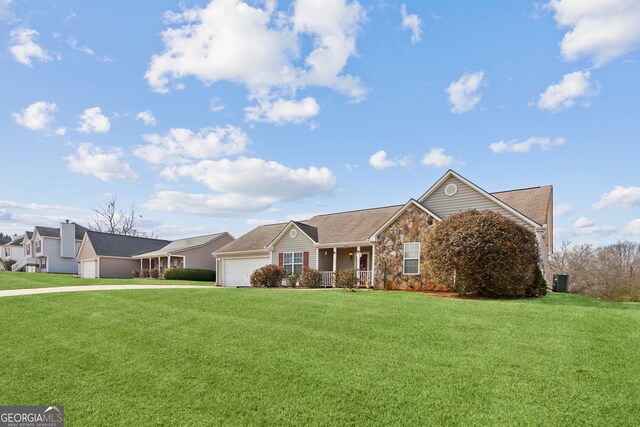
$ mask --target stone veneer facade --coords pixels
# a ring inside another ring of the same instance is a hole
[[[411,205],[391,224],[377,236],[375,244],[375,271],[374,288],[379,289],[385,289],[385,268],[386,270],[386,289],[403,290],[417,290],[443,291],[450,290],[445,286],[434,283],[429,275],[429,269],[424,256],[426,243],[430,231],[436,224],[436,219],[415,205]],[[419,275],[403,275],[404,243],[420,242]]]

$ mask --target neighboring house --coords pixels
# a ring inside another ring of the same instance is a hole
[[[401,205],[322,215],[316,216],[308,220],[260,226],[215,252],[218,271],[218,284],[225,286],[248,286],[251,273],[260,267],[269,264],[277,264],[289,272],[300,272],[305,266],[322,271],[324,286],[333,286],[337,271],[355,268],[362,286],[384,287],[388,285],[401,289],[440,289],[438,284],[430,282],[425,261],[424,250],[429,231],[435,224],[453,213],[469,209],[496,211],[535,232],[541,255],[541,266],[545,265],[552,248],[552,187],[548,186],[502,192],[491,194],[456,173],[450,170],[417,200],[412,199]]]
[[[149,269],[158,269],[161,275],[166,268],[191,268],[215,270],[215,263],[212,252],[232,241],[233,237],[226,232],[171,241],[131,236],[127,236],[91,231],[87,231],[82,241],[78,255],[79,263],[77,269],[79,275],[84,278],[132,278],[134,270]]]
[[[133,271],[140,269],[140,262],[132,257],[136,255],[159,249],[167,245],[171,241],[131,236],[120,235],[93,231],[87,231],[84,235],[78,253],[78,263],[76,267],[78,275],[83,278],[133,278]]]
[[[18,263],[24,256],[24,252],[23,243],[24,235],[18,236],[14,235],[11,241],[4,244],[0,247],[0,258],[4,261],[12,260]],[[2,265],[0,262],[0,270],[2,269]]]
[[[151,251],[134,256],[133,258],[140,260],[140,268],[159,268],[160,275],[168,268],[186,268],[210,270],[216,270],[216,265],[212,253],[233,241],[234,239],[228,232],[207,235],[176,240],[157,250]]]
[[[60,224],[60,228],[36,226],[32,233],[26,232],[23,241],[24,257],[12,267],[13,271],[40,272],[73,274],[77,273],[77,262],[76,257],[83,235],[88,229],[78,224],[67,221]]]

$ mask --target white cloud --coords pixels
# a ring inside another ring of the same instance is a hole
[[[55,129],[54,133],[59,136],[65,136],[67,132],[67,128],[65,127],[59,127]]]
[[[330,169],[314,167],[293,169],[276,162],[253,158],[242,157],[235,160],[224,159],[218,161],[206,160],[193,164],[170,168],[176,177],[186,177],[205,185],[214,192],[207,194],[192,194],[174,191],[159,191],[144,205],[150,209],[208,215],[221,216],[266,211],[276,203],[289,202],[315,196],[330,194],[335,189],[336,179]]]
[[[418,15],[414,14],[407,14],[406,9],[406,4],[402,4],[401,7],[402,24],[402,28],[407,30],[411,32],[411,39],[412,45],[421,41],[422,24],[422,20]]]
[[[371,155],[368,161],[370,165],[377,169],[381,170],[386,168],[400,166],[404,167],[409,166],[411,162],[409,157],[407,156],[401,159],[393,160],[387,158],[387,154],[383,149]],[[349,165],[348,170],[352,170]]]
[[[631,221],[627,224],[625,228],[625,232],[634,236],[640,236],[640,218]]]
[[[278,124],[291,123],[300,124],[319,114],[320,107],[313,97],[307,97],[300,101],[280,99],[278,99],[273,102],[267,101],[261,101],[258,106],[245,107],[247,121],[255,122],[266,122]]]
[[[580,228],[580,229],[584,228],[591,227],[596,223],[584,216],[582,216],[576,220],[573,226],[576,228]]]
[[[136,116],[136,120],[140,120],[141,121],[146,125],[151,126],[155,126],[157,123],[156,119],[151,111],[147,110],[145,111],[139,112]]]
[[[427,166],[442,167],[446,167],[450,165],[455,161],[454,157],[444,154],[445,150],[442,148],[433,148],[429,153],[425,154],[422,160],[422,164]]]
[[[38,101],[28,106],[19,113],[11,113],[16,123],[34,131],[42,131],[46,129],[49,123],[50,123],[54,120],[53,113],[57,112],[57,107],[55,103],[50,103],[43,101]]]
[[[472,110],[481,101],[481,96],[479,92],[484,76],[484,72],[482,70],[477,72],[464,74],[460,79],[451,83],[449,87],[445,90],[448,94],[448,100],[451,106],[450,111],[453,113],[463,113]]]
[[[307,220],[313,217],[321,214],[322,213],[312,212],[305,212],[307,213],[302,212],[304,213],[289,214],[284,217],[288,221],[302,221]]]
[[[628,186],[630,187],[615,186],[614,189],[604,194],[599,201],[592,206],[592,209],[599,210],[612,207],[630,207],[640,205],[640,187]]]
[[[87,108],[80,117],[79,127],[76,129],[80,132],[85,133],[107,133],[110,129],[110,120],[104,115],[103,115],[100,107]]]
[[[218,97],[215,97],[210,99],[210,105],[209,107],[212,112],[219,112],[223,110],[224,110],[225,106],[222,102]]]
[[[29,203],[19,202],[8,200],[0,200],[0,209],[12,209],[33,210],[52,211],[57,212],[78,211],[83,210],[78,208],[62,205],[53,205],[33,203]]]
[[[277,221],[266,219],[255,219],[251,218],[253,219],[248,219],[246,222],[247,224],[255,227],[263,225],[272,224],[276,222]]]
[[[83,143],[78,146],[76,155],[70,155],[66,157],[68,167],[71,172],[77,172],[86,175],[93,176],[103,181],[122,180],[135,181],[138,177],[131,169],[129,165],[121,160],[124,154],[123,150],[118,148],[104,152],[101,148],[96,147],[89,143]]]
[[[13,18],[13,14],[11,10],[11,4],[14,2],[11,0],[0,0],[0,20],[10,20]]]
[[[576,0],[551,0],[546,6],[555,12],[555,19],[560,28],[570,28],[561,41],[561,51],[565,60],[573,61],[583,57],[590,57],[596,66],[600,66],[610,61],[636,49],[640,46],[640,3],[636,0],[598,0],[594,1]]]
[[[142,137],[149,144],[136,147],[133,154],[152,164],[168,164],[183,163],[191,159],[200,159],[215,158],[244,153],[250,141],[245,132],[241,129],[229,125],[225,127],[204,128],[196,132],[189,129],[178,128],[170,129],[165,135],[155,134],[147,134]]]
[[[598,90],[596,87],[592,86],[589,80],[591,75],[589,71],[576,71],[576,72],[565,74],[561,82],[548,86],[546,90],[540,96],[538,103],[538,108],[555,112],[571,108],[576,104],[576,98],[593,96],[597,94]]]
[[[568,203],[564,203],[558,205],[554,207],[554,217],[563,217],[573,212],[574,208],[572,204]]]
[[[521,142],[514,140],[507,142],[502,140],[491,144],[489,146],[492,152],[497,153],[511,152],[518,153],[528,153],[532,147],[537,146],[542,150],[549,150],[554,146],[564,145],[567,141],[561,137],[553,139],[546,137],[531,137]]]
[[[94,50],[87,46],[80,45],[78,41],[72,36],[67,38],[67,42],[71,48],[86,55],[91,56],[102,62],[112,62],[111,58],[104,56],[97,55]]]
[[[51,56],[40,46],[33,41],[33,39],[40,35],[37,31],[29,28],[18,28],[10,31],[10,36],[11,40],[10,45],[10,51],[15,59],[15,60],[24,65],[32,67],[32,58],[43,62],[51,61]]]
[[[157,92],[167,92],[169,80],[193,76],[208,84],[219,81],[229,81],[246,86],[252,98],[259,97],[263,98],[274,91],[293,95],[297,89],[309,86],[328,87],[357,101],[363,100],[366,92],[358,78],[343,72],[349,58],[356,54],[356,42],[360,25],[365,18],[365,12],[356,0],[328,0],[321,2],[314,0],[295,0],[291,13],[277,12],[275,1],[264,1],[265,8],[255,7],[241,0],[213,0],[205,7],[183,8],[180,13],[171,12],[165,13],[165,22],[179,26],[166,29],[163,33],[164,52],[152,57],[145,77],[149,85]],[[312,49],[305,57],[301,51],[302,37],[310,37]]]

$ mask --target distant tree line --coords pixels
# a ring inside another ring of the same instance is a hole
[[[551,274],[568,274],[570,282],[570,291],[594,297],[618,301],[635,301],[640,302],[640,243],[627,241],[622,241],[606,246],[598,247],[588,244],[573,245],[565,240],[550,258],[550,266]]]

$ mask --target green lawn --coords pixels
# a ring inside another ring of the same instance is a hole
[[[67,274],[35,273],[12,272],[0,271],[0,290],[36,288],[70,286],[103,285],[126,284],[181,285],[195,285],[210,286],[216,284],[211,282],[186,281],[178,280],[142,279],[83,279]]]
[[[568,425],[637,425],[640,417],[640,304],[604,302],[574,295],[558,294],[535,300],[486,301],[440,299],[419,294],[396,292],[295,291],[254,289],[199,289],[92,292],[0,298],[0,403],[4,405],[64,405],[68,425]]]

